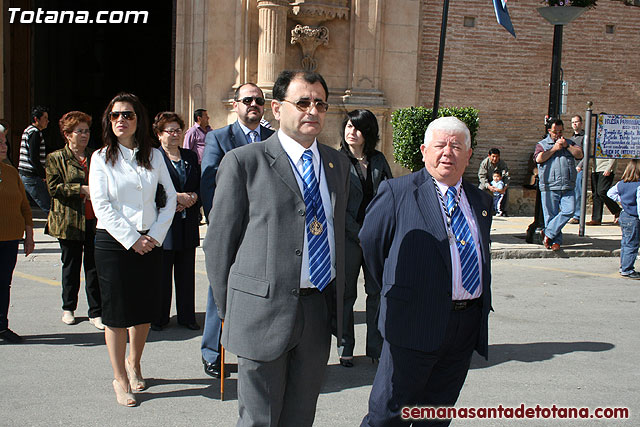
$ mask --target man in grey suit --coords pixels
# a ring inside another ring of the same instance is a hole
[[[405,426],[412,421],[406,408],[413,406],[453,406],[465,381],[474,349],[486,358],[488,313],[491,307],[489,235],[492,217],[490,196],[462,178],[472,153],[470,133],[464,123],[453,117],[442,117],[429,124],[421,148],[426,169],[399,178],[383,181],[374,200],[370,204],[359,236],[366,264],[381,289],[379,328],[384,339],[381,357],[369,399],[369,411],[361,426]],[[448,425],[450,420],[412,420],[422,425]]]
[[[238,357],[238,382],[239,426],[311,426],[329,355],[331,336],[332,313],[336,314],[337,336],[341,336],[344,277],[345,213],[348,188],[349,163],[346,157],[332,148],[318,143],[315,137],[321,132],[327,109],[328,88],[324,80],[318,73],[285,71],[279,75],[273,89],[272,109],[281,129],[265,141],[244,146],[227,153],[220,165],[209,228],[204,243],[207,272],[220,317],[225,320],[221,343]]]
[[[228,151],[251,143],[265,140],[275,132],[263,126],[261,122],[264,112],[265,99],[262,90],[253,83],[245,83],[236,89],[234,96],[233,108],[238,118],[236,122],[208,133],[206,137],[206,143],[201,165],[202,169],[200,186],[204,212],[208,222],[209,215],[216,186],[216,175],[222,158]],[[218,315],[218,310],[215,304],[211,288],[209,287],[204,329],[201,344],[202,361],[205,374],[220,379],[221,371],[219,356],[219,347],[221,331],[221,321]]]

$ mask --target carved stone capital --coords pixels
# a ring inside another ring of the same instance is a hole
[[[291,44],[299,44],[302,49],[303,57],[301,62],[303,70],[315,71],[318,65],[316,60],[314,58],[315,51],[318,46],[326,46],[329,42],[329,32],[328,28],[324,26],[314,27],[306,25],[305,26],[298,24],[291,32]]]
[[[349,0],[297,0],[290,3],[290,7],[289,14],[291,18],[305,25],[318,25],[323,22],[335,19],[349,19]]]

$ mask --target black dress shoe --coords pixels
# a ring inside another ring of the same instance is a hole
[[[10,329],[6,329],[5,331],[0,332],[0,338],[12,344],[16,344],[19,343],[23,341],[22,337],[15,333],[11,330]]]
[[[200,326],[197,322],[194,322],[190,323],[181,323],[180,325],[188,329],[193,330],[200,330]]]
[[[340,358],[340,366],[341,364],[344,368],[345,367],[349,368],[354,366],[353,361],[353,359],[346,359]]]
[[[204,366],[204,370],[205,374],[217,379],[221,378],[221,368],[219,360],[214,363],[209,363],[202,357],[202,362]],[[227,370],[225,370],[225,378],[230,377],[230,372]]]

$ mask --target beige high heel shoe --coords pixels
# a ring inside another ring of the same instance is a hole
[[[136,401],[134,395],[129,391],[130,387],[125,391],[118,381],[115,378],[113,381],[113,387],[116,394],[117,402],[121,405],[128,407],[132,407],[136,405]]]
[[[125,360],[125,367],[129,380],[131,388],[134,392],[143,391],[146,387],[146,383],[142,376],[137,374],[134,368],[126,358]]]

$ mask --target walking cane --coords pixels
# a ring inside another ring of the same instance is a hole
[[[224,401],[224,391],[225,369],[225,350],[221,343],[220,345],[221,347],[220,359],[221,357],[221,366],[220,391],[221,401]],[[222,321],[221,324],[221,330],[224,326],[224,321]]]

